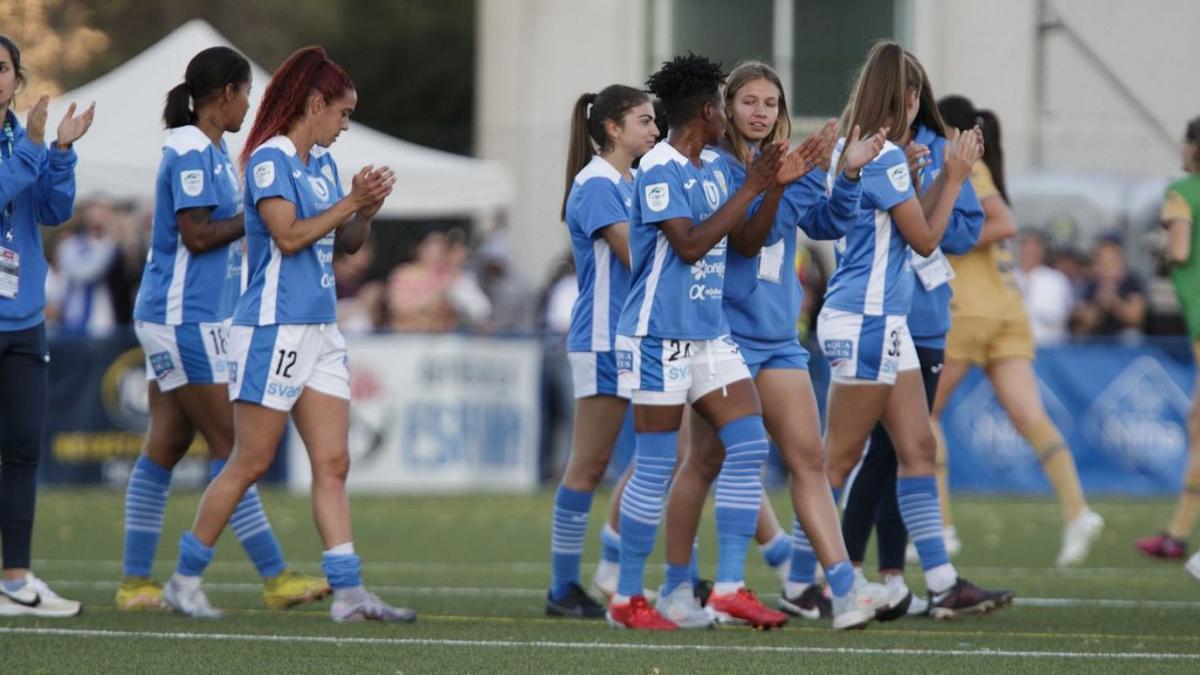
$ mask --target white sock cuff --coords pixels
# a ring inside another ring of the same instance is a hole
[[[927,588],[935,594],[943,592],[953,586],[958,578],[957,571],[951,563],[946,563],[932,568],[924,572]]]
[[[330,555],[353,555],[355,552],[354,546],[352,542],[346,542],[335,546],[324,552]]]
[[[771,540],[764,544],[757,545],[760,552],[764,553],[773,547],[781,539],[790,539],[790,535],[785,534],[781,529]]]

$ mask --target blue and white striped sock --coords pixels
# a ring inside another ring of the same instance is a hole
[[[601,544],[601,559],[606,562],[619,563],[620,559],[620,535],[613,528],[609,522],[606,521],[600,532]]]
[[[285,570],[286,566],[283,553],[263,507],[256,485],[251,485],[239,502],[230,521],[230,526],[238,540],[262,577],[267,578],[277,576]],[[209,464],[209,479],[215,478],[225,465],[226,460],[211,460]]]
[[[179,546],[179,557],[176,570],[177,574],[187,577],[201,577],[213,557],[213,549],[206,546],[196,538],[189,529],[181,535]]]
[[[789,575],[788,583],[806,586],[815,582],[818,560],[812,545],[801,523],[797,517],[793,516],[791,543],[791,553],[792,557]]]
[[[896,491],[901,515],[907,530],[919,554],[927,585],[931,592],[938,593],[952,586],[957,579],[957,573],[949,559],[944,545],[942,521],[938,499],[936,478],[932,476],[898,477]]]
[[[718,566],[715,580],[717,584],[740,584],[744,582],[745,564],[749,544],[754,534],[763,491],[761,479],[762,468],[767,456],[768,445],[761,415],[750,415],[732,421],[721,428],[718,434],[726,450],[725,460],[716,482],[715,513],[718,538]],[[723,587],[720,592],[728,592],[729,587]]]
[[[127,487],[125,499],[123,574],[127,576],[150,576],[163,525],[163,517],[169,494],[171,471],[160,466],[142,454],[134,464]]]
[[[667,490],[675,464],[677,432],[636,433],[635,468],[622,497],[620,508],[621,550],[620,557],[620,571],[617,594],[627,597],[643,594],[645,563],[653,548],[664,505]]]
[[[322,570],[334,592],[363,585],[361,575],[361,558],[355,554],[352,543],[345,543],[324,552],[322,558]]]
[[[560,484],[555,497],[552,519],[551,561],[552,565],[551,598],[558,601],[564,597],[572,584],[578,584],[580,579],[580,564],[593,494],[574,490]]]

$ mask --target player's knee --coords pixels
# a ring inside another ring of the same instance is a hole
[[[902,454],[906,472],[910,475],[922,475],[931,474],[935,471],[936,463],[936,444],[932,434],[924,434],[908,441],[909,451]]]
[[[723,463],[723,453],[703,453],[691,452],[680,469],[681,473],[686,472],[695,479],[709,483],[714,482],[720,473]]]
[[[350,467],[350,459],[348,451],[340,453],[332,453],[328,456],[312,462],[312,468],[314,480],[346,482]]]
[[[826,463],[826,474],[830,483],[835,486],[842,486],[853,470],[857,462],[856,458],[852,457],[831,457]]]

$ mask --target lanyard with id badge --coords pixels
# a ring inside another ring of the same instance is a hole
[[[0,217],[0,230],[2,234],[0,238],[0,298],[16,299],[19,288],[19,277],[20,255],[17,251],[10,247],[14,237],[12,219],[15,200],[15,195],[14,199],[4,206],[2,217]],[[0,153],[0,164],[12,157],[14,135],[11,122],[6,120],[3,129],[3,149]]]
[[[932,291],[955,278],[955,271],[939,246],[927,257],[921,256],[914,251],[911,252],[911,265],[926,291]],[[928,185],[927,181],[932,182],[937,176],[938,170],[928,171],[929,161],[926,157],[924,162],[919,169],[923,185]]]

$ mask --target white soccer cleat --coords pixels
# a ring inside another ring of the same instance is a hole
[[[670,594],[664,594],[665,588],[661,589],[655,605],[656,610],[664,617],[682,629],[695,629],[710,628],[713,624],[709,615],[695,596],[691,583],[680,583]]]
[[[832,599],[833,628],[841,630],[865,627],[867,623],[876,618],[878,612],[886,609],[889,595],[888,589],[880,584],[866,582],[864,578],[856,576],[852,589],[845,596],[839,597],[835,595]]]
[[[66,618],[78,615],[82,610],[81,602],[65,599],[58,595],[31,572],[26,572],[24,579],[25,585],[17,591],[9,592],[0,587],[0,617],[21,616],[31,616],[43,618]]]
[[[360,621],[411,622],[416,621],[416,613],[412,609],[390,606],[374,594],[366,590],[364,586],[360,585],[350,588],[335,590],[330,612],[333,620],[338,623]]]
[[[927,599],[914,594],[911,602],[908,607],[907,612],[907,616],[922,616],[927,614],[929,610],[929,603]]]
[[[1086,509],[1064,527],[1062,548],[1057,559],[1057,566],[1061,568],[1075,566],[1083,563],[1088,555],[1093,544],[1099,537],[1104,527],[1104,521],[1099,515],[1089,509]]]
[[[899,575],[888,575],[884,580],[884,585],[888,592],[887,607],[877,613],[877,620],[887,622],[906,616],[915,596],[907,586],[903,576]]]
[[[1198,580],[1200,580],[1200,552],[1198,552],[1190,557],[1185,564],[1185,568],[1192,576]]]
[[[195,618],[210,619],[217,619],[223,616],[222,612],[212,606],[200,585],[181,581],[178,574],[172,576],[163,589],[163,604],[179,614]]]

